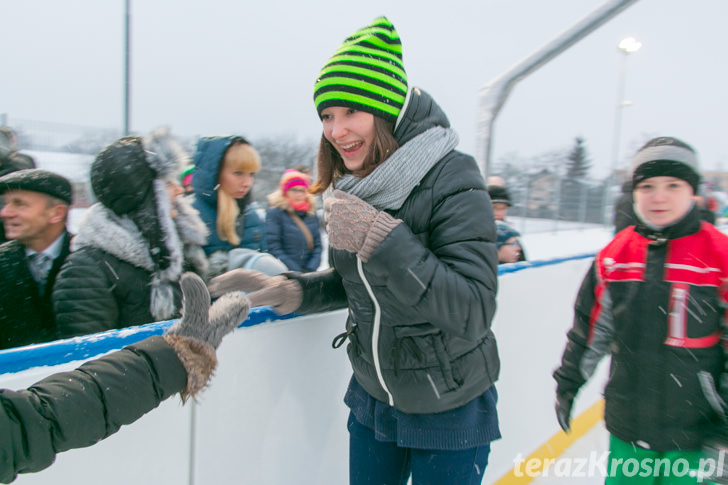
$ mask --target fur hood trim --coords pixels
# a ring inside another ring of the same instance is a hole
[[[149,253],[149,248],[135,224],[127,216],[119,217],[112,211],[100,203],[96,203],[89,208],[80,223],[78,232],[72,242],[72,252],[85,247],[92,247],[100,249],[130,264],[150,271],[154,271],[154,264]]]
[[[150,312],[155,319],[160,320],[171,318],[177,311],[174,299],[174,290],[182,274],[184,258],[193,265],[196,272],[204,275],[207,270],[207,260],[201,246],[207,242],[207,229],[193,208],[183,198],[178,198],[175,204],[178,212],[177,218],[162,218],[161,224],[165,233],[166,243],[171,251],[171,261],[169,267],[161,271],[156,266],[150,254],[149,245],[133,221],[127,215],[119,216],[99,202],[90,207],[80,224],[78,233],[72,241],[72,251],[85,247],[94,247],[110,254],[123,261],[152,273]],[[161,212],[168,214],[171,206],[168,197],[157,197],[157,201],[167,204],[166,211]]]
[[[159,177],[168,180],[177,182],[178,176],[182,168],[190,164],[190,158],[179,142],[172,137],[167,127],[163,127],[155,130],[148,135],[144,137],[142,143],[146,153],[147,163],[155,170]]]

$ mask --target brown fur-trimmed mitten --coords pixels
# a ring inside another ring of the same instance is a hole
[[[180,393],[184,403],[189,397],[195,397],[207,384],[217,364],[215,351],[225,335],[238,326],[248,315],[250,303],[247,297],[241,292],[233,292],[225,294],[210,307],[210,295],[202,279],[194,273],[188,272],[183,275],[180,284],[183,295],[183,317],[169,329],[164,337],[167,342],[176,352],[187,373],[187,388]]]

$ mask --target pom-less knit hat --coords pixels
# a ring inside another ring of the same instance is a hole
[[[284,194],[293,187],[298,186],[308,189],[310,184],[308,176],[294,169],[287,169],[282,175],[279,185],[280,190]]]
[[[325,108],[333,106],[349,107],[364,111],[394,123],[403,107],[408,88],[406,74],[402,61],[402,48],[399,36],[391,22],[385,17],[380,17],[369,25],[359,30],[347,38],[322,69],[315,83],[314,90],[314,101],[319,117]]]
[[[502,221],[496,221],[497,237],[496,246],[499,250],[511,237],[519,237],[520,233],[514,228],[509,224]]]
[[[509,193],[506,187],[499,185],[488,185],[487,188],[492,203],[503,203],[512,206],[511,201]]]
[[[698,192],[700,179],[698,162],[696,154],[692,147],[679,139],[671,137],[658,137],[647,142],[633,157],[631,164],[633,187],[648,178],[658,176],[670,176],[684,180],[692,186],[694,193]]]

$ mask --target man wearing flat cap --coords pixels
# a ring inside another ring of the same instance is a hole
[[[68,255],[71,237],[66,228],[67,218],[72,199],[72,187],[67,179],[57,174],[41,169],[25,169],[0,177],[0,193],[5,201],[0,214],[8,241],[0,245],[0,338],[0,349],[9,348],[54,340],[56,335],[51,300],[52,289],[57,273]]]
[[[35,162],[31,156],[21,153],[17,151],[17,139],[15,133],[9,128],[5,126],[0,126],[0,177],[15,171],[36,167]],[[5,242],[9,239],[5,235],[3,225],[0,223],[0,244]],[[2,206],[2,202],[0,199],[0,209]]]

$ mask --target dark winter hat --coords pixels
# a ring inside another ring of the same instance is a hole
[[[498,249],[509,239],[513,237],[519,237],[520,233],[514,228],[509,224],[502,221],[496,221],[497,237],[496,245]]]
[[[0,195],[10,190],[23,190],[41,193],[57,198],[70,205],[72,201],[72,187],[70,182],[64,177],[58,174],[42,169],[26,169],[16,171],[0,177]]]
[[[658,176],[670,176],[684,180],[692,186],[694,193],[697,193],[700,180],[699,167],[696,153],[692,147],[679,139],[671,137],[658,137],[647,142],[633,157],[631,165],[633,186],[648,178]]]
[[[395,123],[404,103],[408,87],[406,74],[402,61],[402,48],[399,36],[391,22],[385,17],[380,17],[367,26],[359,30],[347,38],[322,69],[315,83],[314,90],[314,101],[319,117],[325,108],[333,106],[344,106],[364,111]]]
[[[504,203],[510,206],[512,205],[509,193],[505,186],[497,185],[488,185],[487,188],[492,203]]]
[[[91,183],[93,191],[100,203],[121,217],[127,217],[132,220],[148,243],[151,256],[159,268],[166,269],[170,263],[170,255],[174,249],[172,241],[178,240],[176,235],[170,234],[174,229],[171,220],[171,211],[166,185],[168,181],[177,181],[180,169],[188,163],[189,158],[179,144],[171,137],[165,128],[154,132],[147,137],[131,136],[121,138],[102,150],[97,156],[91,167]]]
[[[18,152],[13,152],[6,157],[0,159],[0,177],[19,170],[36,168],[35,160],[29,155]]]
[[[120,139],[103,149],[97,156],[91,166],[91,183],[94,194],[101,203],[120,216],[130,213],[138,208],[152,190],[152,182],[158,176],[147,161],[141,137],[137,136],[128,136]]]
[[[105,148],[98,154],[91,167],[91,182],[93,191],[99,201],[118,215],[125,215],[135,210],[148,198],[148,194],[153,190],[153,183],[156,179],[176,181],[181,168],[188,163],[189,158],[182,148],[170,135],[166,129],[159,129],[146,137],[132,136],[121,138]]]

